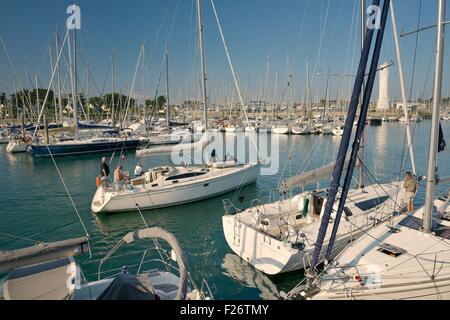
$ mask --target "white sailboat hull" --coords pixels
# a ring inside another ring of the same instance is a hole
[[[235,216],[223,216],[223,228],[226,240],[232,251],[257,269],[268,275],[275,275],[309,268],[314,246],[309,246],[304,250],[294,248],[288,243],[274,239],[244,224],[239,224]],[[335,243],[335,247],[332,257],[336,255],[350,242],[352,237],[348,236],[337,239]],[[324,244],[321,255],[325,255],[328,245]]]
[[[272,133],[277,134],[289,134],[289,128],[287,127],[275,127],[273,128],[272,129]]]
[[[216,196],[236,189],[242,186],[255,183],[259,175],[260,169],[260,164],[250,164],[241,167],[217,169],[213,169],[212,173],[203,178],[173,185],[154,187],[150,184],[139,188],[135,188],[133,191],[115,192],[105,192],[104,187],[99,187],[93,199],[91,208],[94,213],[111,212],[119,212],[136,210],[136,204],[142,209],[153,209],[174,206],[197,201]]]
[[[13,153],[23,153],[28,151],[28,145],[24,143],[16,142],[14,142],[10,141],[6,149],[7,152],[12,154]]]
[[[318,218],[301,218],[302,212],[299,208],[303,206],[302,201],[297,197],[271,204],[257,206],[236,214],[223,216],[223,231],[228,244],[236,254],[259,270],[270,275],[274,275],[309,268],[321,222]],[[388,217],[395,203],[389,199],[378,208],[362,211],[354,204],[350,203],[347,205],[354,214],[349,222],[342,220],[340,230],[337,236],[331,258],[340,253],[348,244],[357,239],[374,226],[375,221],[379,221]],[[401,199],[403,193],[395,184],[387,184],[380,187],[368,187],[365,191],[355,190],[352,195],[353,200],[359,203],[375,199],[386,189],[394,198],[397,193]],[[323,261],[328,245],[328,239],[323,246],[319,261]],[[257,216],[265,220],[265,227],[255,220]],[[328,229],[326,240],[330,237],[332,228]],[[305,236],[307,241],[302,238],[301,233]],[[288,229],[294,227],[295,231]],[[284,227],[278,227],[287,223]]]

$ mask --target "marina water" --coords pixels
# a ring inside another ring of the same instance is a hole
[[[222,229],[223,199],[232,199],[234,192],[188,205],[142,212],[148,225],[164,228],[176,236],[187,254],[190,270],[195,280],[200,284],[203,278],[207,281],[216,299],[277,299],[279,290],[288,291],[300,281],[303,276],[302,271],[274,277],[269,277],[251,267],[231,252],[225,240]],[[0,171],[2,175],[0,187],[0,250],[9,250],[34,245],[32,241],[51,242],[83,236],[83,231],[51,158],[35,158],[26,154],[6,154],[5,146],[0,146]],[[145,227],[141,217],[138,212],[98,216],[90,212],[91,201],[96,189],[95,179],[99,172],[101,155],[87,155],[89,156],[56,158],[56,161],[83,220],[87,226],[91,241],[92,258],[87,255],[78,257],[84,274],[90,280],[96,280],[99,261],[126,233]],[[261,176],[256,184],[243,188],[234,204],[240,208],[248,208],[256,198],[266,202],[272,198],[280,181],[299,172],[314,169],[333,161],[341,138],[330,136],[280,136],[280,166],[278,174],[273,176]],[[385,123],[381,126],[368,128],[365,154],[366,164],[373,176],[368,183],[373,183],[375,178],[380,181],[392,181],[399,177],[402,160],[405,156],[405,166],[403,172],[410,169],[408,152],[403,152],[405,141],[405,125],[400,123]],[[419,175],[425,175],[431,121],[413,124],[415,152]],[[132,172],[138,160],[146,169],[161,165],[167,165],[170,159],[167,155],[137,160],[134,154],[124,153],[124,170]],[[439,170],[441,176],[450,176],[450,163],[441,160]],[[422,183],[415,205],[417,209],[423,202],[424,188]],[[442,121],[444,133],[450,143],[450,122]],[[118,266],[127,266],[132,262],[124,255],[116,261]],[[119,161],[117,154],[111,166],[112,172]],[[328,186],[325,181],[320,187]],[[445,159],[445,155],[441,155],[439,159]],[[312,184],[311,190],[318,187]],[[10,235],[17,237],[13,240]],[[146,248],[132,248],[141,250]]]

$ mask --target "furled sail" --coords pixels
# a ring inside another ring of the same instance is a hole
[[[310,184],[315,183],[322,180],[331,178],[336,162],[333,162],[329,164],[319,168],[290,178],[285,180],[281,183],[279,188],[280,192],[285,192],[292,189],[296,187],[301,187]],[[344,170],[347,170],[349,162],[350,154],[347,154],[346,159],[344,166]]]
[[[87,237],[80,238],[50,243],[39,244],[39,245],[27,248],[9,251],[0,251],[0,272],[7,271],[22,267],[41,263],[47,261],[73,256],[84,253],[89,252],[88,241]]]

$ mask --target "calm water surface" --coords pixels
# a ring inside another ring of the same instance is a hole
[[[148,225],[161,227],[171,232],[177,237],[187,254],[191,273],[197,281],[206,278],[216,299],[275,299],[281,290],[288,291],[303,278],[300,272],[274,277],[268,277],[240,260],[228,247],[222,231],[221,218],[224,213],[222,199],[233,197],[233,192],[216,198],[172,208],[143,212]],[[53,163],[50,159],[38,159],[26,154],[12,155],[6,154],[5,147],[0,146],[0,171],[2,175],[0,187],[0,250],[14,249],[34,244],[24,239],[12,239],[6,234],[38,241],[55,241],[83,236],[83,230],[79,223]],[[84,256],[77,258],[88,280],[95,280],[99,261],[126,233],[145,227],[138,213],[98,216],[90,212],[91,199],[96,190],[95,178],[98,173],[100,156],[92,156],[57,158],[56,160],[91,237],[93,257]],[[331,161],[335,156],[340,138],[316,136],[280,136],[280,168],[277,175],[260,177],[257,184],[244,188],[240,195],[242,201],[236,204],[245,209],[256,197],[266,203],[281,179],[295,174],[300,171],[316,168]],[[405,126],[398,123],[387,123],[380,127],[368,128],[366,153],[367,165],[374,177],[380,181],[389,181],[398,177],[402,160],[405,135]],[[415,127],[415,151],[419,174],[425,174],[429,139],[430,121],[424,121]],[[450,176],[449,150],[438,156],[441,176]],[[167,164],[169,157],[162,156],[155,158],[141,160],[145,168]],[[136,162],[134,154],[126,154],[124,167],[132,171]],[[450,122],[443,122],[444,133],[450,144]],[[121,257],[115,263],[120,266],[132,264],[128,257]],[[423,185],[416,203],[422,205],[424,189]],[[410,168],[408,157],[405,164],[405,170]]]

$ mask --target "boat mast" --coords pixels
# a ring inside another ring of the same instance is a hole
[[[365,181],[364,168],[363,164],[365,159],[365,145],[367,129],[363,131],[361,142],[359,156],[359,177],[358,188],[363,189],[365,185]],[[361,52],[363,51],[364,41],[365,40],[366,24],[365,18],[366,14],[365,9],[366,11],[366,0],[361,0],[361,14],[360,12],[361,20],[361,32],[360,30],[361,38]],[[362,106],[365,89],[365,84],[364,81],[362,86],[361,101]]]
[[[398,66],[399,76],[400,80],[401,92],[403,102],[403,106],[406,122],[406,129],[407,141],[409,149],[410,157],[413,173],[415,175],[417,174],[416,170],[414,153],[412,136],[411,132],[411,128],[408,109],[407,104],[407,99],[405,85],[403,67],[401,56],[400,47],[398,36],[396,18],[393,1],[390,3],[392,26],[393,28],[394,40],[396,51]]]
[[[290,66],[289,53],[287,55],[287,62],[288,82],[288,102],[287,106],[288,110],[288,120],[287,124],[289,128],[290,127],[292,115],[292,75]]]
[[[435,197],[435,189],[437,177],[437,168],[436,164],[438,148],[439,138],[440,110],[442,83],[443,60],[445,27],[444,28],[445,18],[446,0],[438,0],[438,14],[436,48],[436,60],[434,86],[431,135],[428,161],[427,182],[425,198],[424,223],[423,227],[427,230],[433,230],[433,216],[432,216]]]
[[[60,71],[60,67],[59,63],[56,63],[55,68],[57,68],[57,81],[58,95],[59,115],[59,120],[62,125],[63,122],[63,110],[61,98],[61,86]],[[58,33],[57,31],[55,36],[56,40],[56,59],[58,58],[59,50],[59,38]]]
[[[204,30],[202,10],[202,0],[197,0],[198,17],[199,37],[200,54],[201,64],[201,73],[202,79],[201,83],[202,89],[202,95],[204,107],[204,115],[205,129],[205,133],[208,129],[208,108],[207,103],[206,76],[205,63],[204,40]]]
[[[169,134],[170,132],[170,109],[169,90],[169,52],[168,43],[166,46],[166,54],[165,52],[166,58],[166,103],[166,123],[168,130]]]
[[[142,69],[142,86],[143,106],[143,110],[144,126],[146,135],[148,135],[147,120],[146,102],[145,91],[146,76],[145,71],[146,71],[145,60],[145,44],[144,42],[143,51],[143,61],[141,71]]]
[[[114,131],[116,127],[115,116],[115,92],[114,94],[115,88],[115,53],[113,49],[112,56],[112,97],[112,110],[111,108],[112,116],[112,123],[113,129]]]
[[[77,87],[77,49],[76,28],[73,28],[72,33],[73,37],[72,42],[73,40],[73,52],[72,71],[73,75],[72,94],[72,99],[73,113],[74,121],[75,139],[78,139],[78,114]]]
[[[311,94],[310,81],[309,64],[309,60],[307,63],[307,105],[305,109],[306,110],[307,122],[308,128],[309,128],[311,120],[310,117],[310,113],[312,105],[311,101]]]

